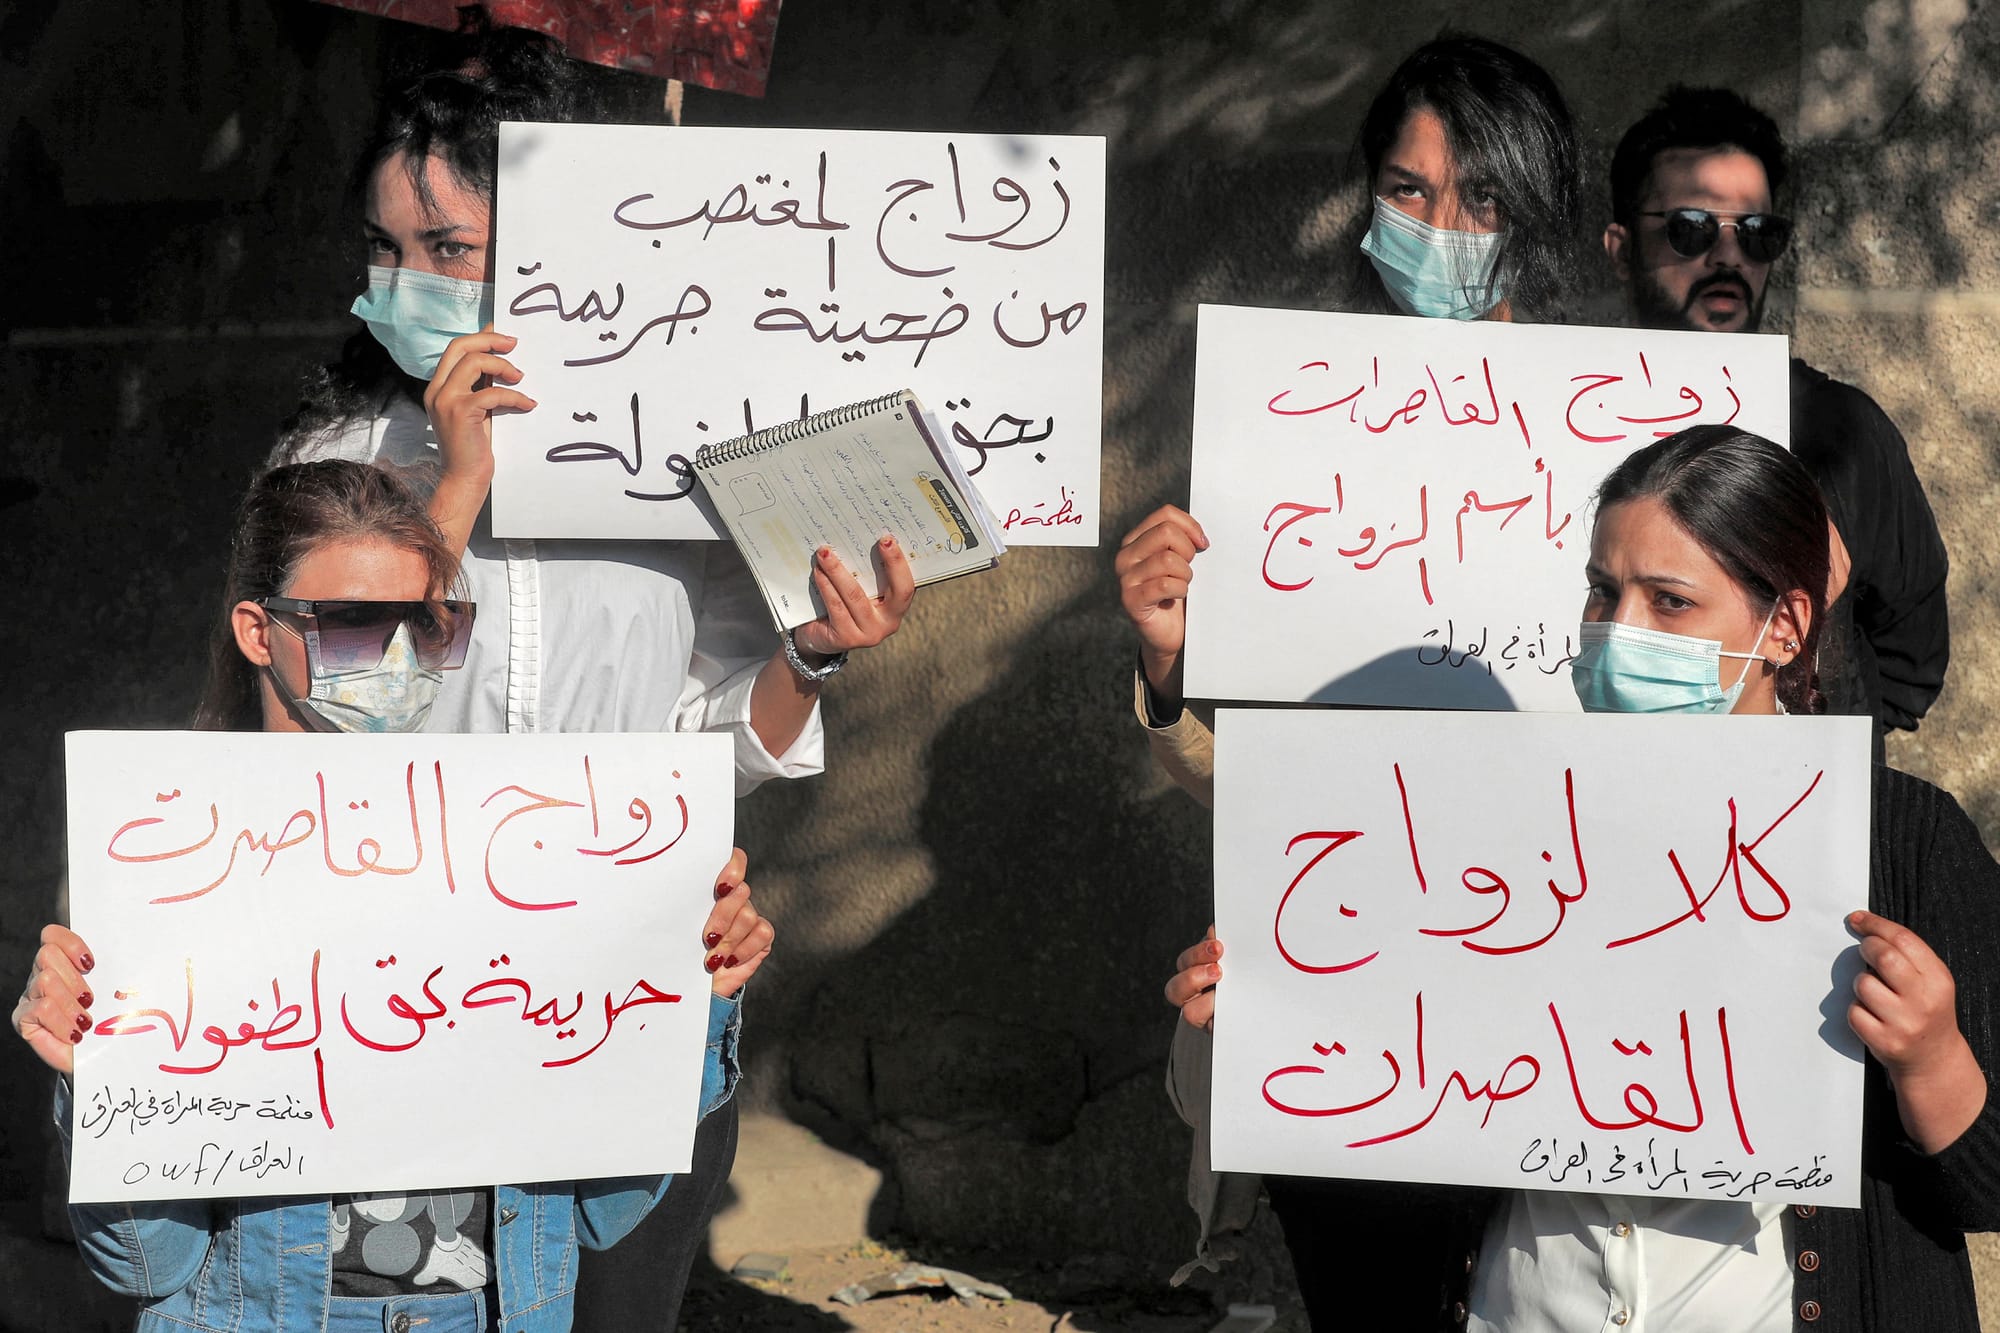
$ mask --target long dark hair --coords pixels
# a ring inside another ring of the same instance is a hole
[[[1796,590],[1809,597],[1811,613],[1799,653],[1776,673],[1777,696],[1788,712],[1823,713],[1826,705],[1817,685],[1830,557],[1828,512],[1814,479],[1788,451],[1762,437],[1721,424],[1690,427],[1629,455],[1604,481],[1597,495],[1600,514],[1617,504],[1637,498],[1656,499],[1756,604],[1772,605]]]
[[[430,518],[420,492],[394,471],[372,464],[337,459],[277,467],[254,480],[239,508],[232,533],[229,564],[222,600],[211,637],[209,680],[193,725],[201,730],[259,730],[262,720],[256,668],[242,654],[233,635],[233,609],[241,601],[285,594],[302,560],[327,542],[375,540],[420,553],[429,569],[432,594],[442,596],[457,576],[458,562]]]
[[[348,187],[350,209],[360,209],[378,168],[400,155],[422,208],[436,207],[426,162],[436,158],[459,186],[492,201],[497,173],[497,134],[501,121],[566,121],[581,118],[590,107],[584,80],[559,43],[542,34],[518,28],[487,30],[482,11],[476,11],[445,67],[399,75],[384,99],[376,126],[355,162]],[[385,390],[393,386],[416,400],[424,385],[403,373],[365,326],[348,338],[338,361],[315,372],[306,382],[302,404],[281,429],[278,459],[295,459],[308,443],[343,422],[370,413]]]
[[[1492,278],[1519,320],[1537,322],[1558,319],[1580,273],[1581,157],[1573,119],[1555,80],[1533,60],[1500,43],[1468,35],[1443,35],[1419,47],[1398,66],[1366,112],[1356,146],[1365,168],[1365,213],[1371,217],[1376,181],[1383,160],[1412,111],[1428,107],[1442,122],[1462,193],[1487,193],[1495,200],[1503,230]],[[1368,258],[1355,252],[1348,299],[1355,310],[1394,314],[1397,309]]]

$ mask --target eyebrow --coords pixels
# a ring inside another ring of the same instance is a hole
[[[471,224],[454,222],[426,229],[418,233],[418,238],[425,241],[449,238],[459,232],[476,230]],[[372,218],[364,218],[364,229],[370,233],[393,241],[393,235]]]
[[[1427,189],[1435,189],[1435,183],[1417,171],[1392,161],[1384,163],[1381,169],[1382,174],[1398,178],[1402,181]]]
[[[1647,585],[1676,587],[1694,589],[1699,586],[1695,581],[1672,575],[1660,573],[1640,573],[1626,581]],[[1592,580],[1610,581],[1609,575],[1599,566],[1592,563],[1586,565],[1585,575]]]

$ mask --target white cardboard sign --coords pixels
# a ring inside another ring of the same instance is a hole
[[[71,1199],[78,1202],[417,1189],[686,1170],[696,1121],[711,988],[699,936],[733,838],[731,743],[718,735],[352,736],[75,732],[67,739],[72,922],[94,954],[95,1030],[77,1047]]]
[[[1869,741],[1866,718],[1595,716],[1222,709],[1218,715],[1215,826],[1217,936],[1225,945],[1215,1022],[1211,1145],[1216,1169],[1700,1199],[1752,1199],[1858,1205],[1863,1050],[1844,1020],[1859,959],[1843,915],[1868,903]]]
[[[1102,138],[598,125],[506,124],[500,132],[496,328],[521,340],[511,355],[539,407],[498,423],[492,513],[496,536],[693,539],[723,535],[701,508],[689,461],[700,446],[908,387],[919,394],[1013,545],[1095,545],[1098,536],[1105,194]]]
[[[1213,544],[1197,558],[1187,614],[1186,693],[1200,698],[1576,712],[1567,669],[1583,598],[1592,494],[1605,475],[1632,450],[1692,424],[1726,421],[1788,445],[1789,400],[1786,339],[1779,337],[1508,324],[1203,306],[1199,318],[1191,509]]]

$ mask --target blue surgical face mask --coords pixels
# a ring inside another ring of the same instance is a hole
[[[351,312],[365,321],[371,332],[405,373],[425,381],[431,378],[448,343],[456,337],[480,331],[493,319],[494,294],[492,285],[409,269],[374,265],[368,267],[368,289],[351,305]]]
[[[400,625],[376,667],[347,672],[311,672],[309,693],[304,697],[292,696],[275,670],[267,668],[280,696],[315,730],[357,733],[414,732],[423,729],[443,679],[442,671],[423,667],[417,660],[410,626]]]
[[[1396,305],[1407,314],[1468,320],[1480,318],[1500,304],[1506,294],[1496,280],[1494,271],[1502,234],[1442,230],[1417,220],[1380,197],[1375,200],[1372,224],[1361,245]]]
[[[1731,712],[1741,695],[1752,663],[1763,659],[1756,653],[1725,652],[1720,642],[1610,622],[1584,622],[1580,627],[1580,646],[1571,664],[1573,687],[1585,712],[1724,714]],[[1737,680],[1726,688],[1720,685],[1720,658],[1746,659]],[[1775,604],[1756,640],[1761,643],[1775,613]]]

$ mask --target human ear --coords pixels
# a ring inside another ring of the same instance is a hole
[[[232,632],[239,651],[253,666],[268,667],[273,662],[269,641],[271,623],[266,609],[248,600],[236,603],[231,613]]]
[[[1780,667],[1788,664],[1802,652],[1812,624],[1812,600],[1805,591],[1794,589],[1781,598],[1761,647],[1767,660]]]
[[[1602,236],[1602,243],[1607,257],[1617,278],[1622,282],[1630,280],[1631,265],[1629,255],[1632,239],[1630,231],[1620,223],[1612,222],[1606,226]]]

